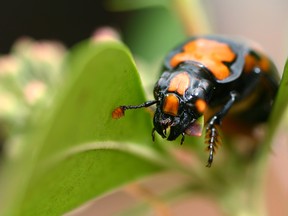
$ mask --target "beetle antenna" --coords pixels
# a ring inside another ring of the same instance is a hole
[[[114,109],[112,113],[112,118],[114,119],[118,119],[124,116],[125,112],[125,110],[130,109],[136,109],[146,107],[148,107],[158,102],[157,100],[152,100],[154,101],[148,101],[138,105],[126,105],[120,106]]]

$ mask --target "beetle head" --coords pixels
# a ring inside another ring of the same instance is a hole
[[[169,140],[174,140],[180,135],[185,133],[185,134],[193,136],[200,136],[202,131],[202,127],[198,124],[197,120],[201,115],[192,107],[187,105],[177,94],[171,93],[167,93],[159,102],[155,113],[153,123],[154,123],[154,127],[158,134],[165,138],[166,138],[167,130],[170,130],[169,134],[167,138]]]

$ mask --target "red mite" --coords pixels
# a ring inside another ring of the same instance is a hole
[[[278,88],[279,78],[276,68],[272,62],[265,54],[252,48],[244,43],[240,43],[230,39],[213,35],[193,37],[170,52],[166,57],[164,63],[163,72],[154,87],[154,96],[155,100],[145,102],[138,105],[124,105],[117,108],[113,111],[112,116],[115,119],[122,117],[126,109],[136,109],[150,106],[156,104],[156,109],[153,120],[154,126],[152,133],[153,141],[155,131],[164,138],[166,138],[166,129],[170,127],[170,132],[166,140],[175,140],[178,136],[182,135],[181,144],[184,142],[185,135],[192,136],[200,136],[203,129],[197,121],[203,114],[206,126],[206,142],[209,154],[208,158],[207,167],[211,166],[216,148],[221,143],[217,127],[221,125],[223,118],[232,116],[247,124],[254,123],[260,123],[266,121],[271,110],[273,100],[276,94]]]

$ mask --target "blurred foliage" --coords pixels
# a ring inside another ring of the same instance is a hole
[[[131,103],[136,103],[144,100],[140,82],[130,55],[124,46],[116,42],[95,44],[90,41],[77,46],[71,52],[65,63],[70,74],[62,85],[62,90],[49,107],[41,107],[41,113],[31,126],[29,134],[23,135],[21,142],[22,150],[7,166],[7,176],[2,183],[3,191],[10,192],[8,196],[1,197],[1,204],[5,204],[6,212],[0,215],[59,215],[88,200],[95,196],[122,184],[128,180],[130,181],[138,176],[156,171],[160,167],[145,161],[145,154],[134,156],[142,147],[130,147],[120,142],[142,143],[146,145],[148,138],[143,131],[153,130],[147,113],[127,115],[125,122],[116,122],[111,119],[111,110],[115,105],[119,96],[116,92],[122,95],[128,95]],[[115,86],[117,89],[111,87],[116,82],[123,79],[131,84]],[[134,126],[134,120],[142,123]],[[115,64],[110,64],[111,58],[115,60]],[[152,156],[147,149],[148,158]],[[13,192],[7,190],[9,188],[13,188]],[[21,178],[21,184],[17,183]],[[130,151],[135,154],[127,153]]]
[[[23,133],[27,128],[27,123],[38,107],[49,106],[64,76],[62,67],[66,50],[64,46],[60,43],[55,41],[36,41],[30,38],[20,38],[13,46],[9,55],[4,55],[0,56],[0,105],[0,119],[3,136],[0,138],[4,141],[9,142],[16,142],[18,136],[16,135]],[[12,155],[13,153],[12,145],[7,145],[10,149]]]
[[[282,113],[287,112],[287,102],[285,98],[288,80],[288,67],[286,66],[273,113],[269,123],[269,129],[262,149],[251,154],[246,151],[241,152],[232,144],[240,141],[226,139],[223,147],[211,169],[204,168],[208,156],[203,150],[203,138],[188,138],[179,152],[179,141],[168,143],[156,136],[156,142],[152,143],[150,135],[152,129],[151,118],[148,111],[128,112],[125,118],[116,121],[111,119],[111,111],[120,104],[137,104],[146,100],[145,94],[150,99],[153,86],[159,74],[162,59],[166,52],[191,33],[209,33],[209,26],[202,16],[195,21],[195,17],[203,10],[199,1],[174,1],[170,0],[144,1],[119,1],[113,0],[106,5],[112,10],[138,10],[129,21],[122,35],[125,42],[131,49],[134,59],[127,47],[120,42],[120,35],[111,28],[101,28],[88,40],[80,43],[70,50],[66,50],[60,43],[51,41],[35,41],[26,37],[16,42],[9,55],[0,57],[0,139],[5,145],[0,176],[0,215],[16,216],[21,215],[61,215],[76,208],[87,201],[105,194],[142,177],[166,170],[174,170],[189,179],[188,184],[173,188],[161,198],[170,203],[191,193],[202,193],[214,198],[226,213],[233,215],[266,215],[263,205],[262,179],[265,172],[265,163],[272,140],[281,118]],[[137,206],[129,213],[147,208]],[[201,20],[201,29],[195,26],[195,22]],[[193,154],[193,162],[188,164],[185,158],[190,159]],[[187,15],[187,11],[194,15]]]

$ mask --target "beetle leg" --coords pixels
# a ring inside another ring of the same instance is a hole
[[[154,143],[155,139],[155,132],[156,130],[153,126],[152,133],[152,140]]]
[[[182,137],[180,142],[181,146],[184,142],[185,138],[185,133],[182,133]]]
[[[212,126],[208,126],[206,129],[206,141],[205,141],[208,146],[207,149],[209,151],[209,155],[208,160],[206,167],[211,167],[213,160],[214,155],[217,147],[221,144],[221,140],[219,139],[220,137],[218,131],[214,125]]]
[[[207,150],[209,151],[209,155],[208,160],[206,167],[211,167],[213,160],[214,154],[219,144],[221,144],[221,140],[218,131],[216,127],[217,126],[221,124],[222,120],[226,115],[232,106],[236,101],[238,97],[238,93],[234,91],[233,91],[231,92],[230,93],[230,98],[221,110],[217,113],[208,121],[206,129],[206,144],[208,145]]]
[[[126,110],[129,109],[136,109],[146,107],[148,107],[158,102],[157,100],[152,100],[154,101],[148,101],[138,105],[126,105],[120,106],[114,109],[112,113],[112,118],[116,119],[120,118],[124,116]]]

